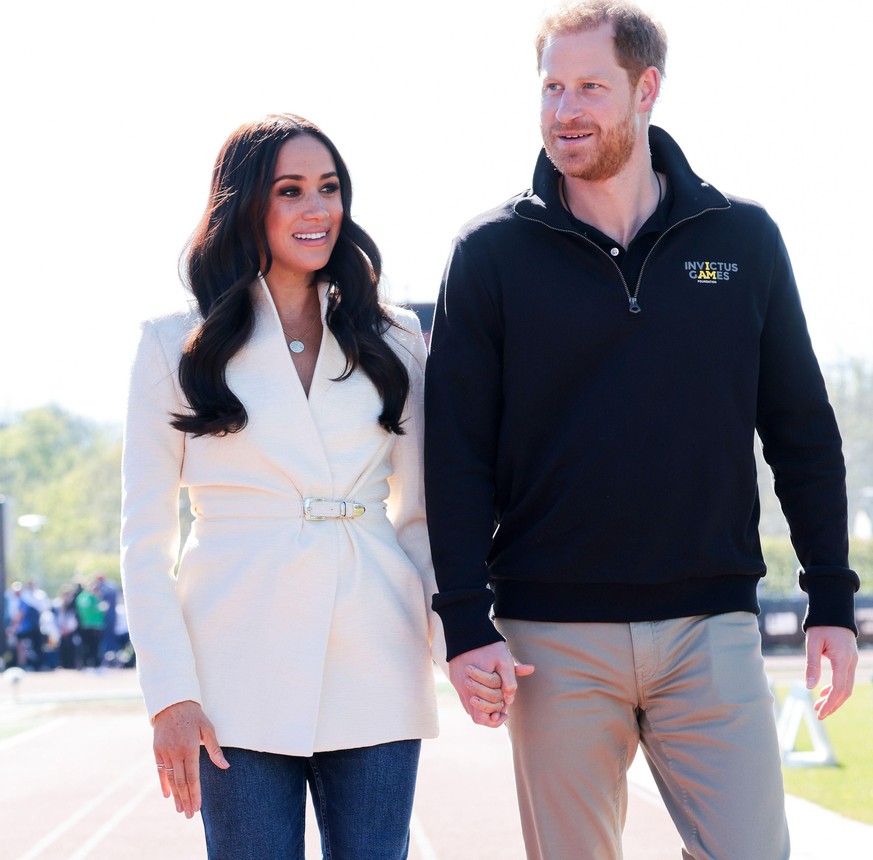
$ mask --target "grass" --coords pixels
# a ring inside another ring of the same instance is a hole
[[[33,726],[21,725],[0,725],[0,741],[4,740],[22,732],[29,730]]]
[[[0,741],[4,741],[17,735],[31,730],[39,726],[41,723],[46,721],[47,717],[41,716],[30,716],[24,719],[13,718],[9,719],[7,714],[0,714]]]
[[[856,683],[852,697],[839,710],[823,722],[839,765],[831,767],[783,767],[785,788],[788,793],[802,798],[850,818],[873,825],[873,682]],[[812,748],[805,726],[801,725],[796,747],[799,751]],[[777,686],[776,692],[780,700],[786,690]]]

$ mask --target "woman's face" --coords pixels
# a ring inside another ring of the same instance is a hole
[[[340,232],[343,210],[339,180],[331,153],[317,138],[304,134],[286,141],[279,149],[265,221],[265,229],[272,257],[270,279],[291,283],[298,280],[309,284],[311,274],[327,264]]]

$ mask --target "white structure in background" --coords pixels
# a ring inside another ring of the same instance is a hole
[[[865,487],[860,490],[861,500],[861,505],[855,516],[852,531],[854,537],[858,539],[869,539],[873,538],[873,487]]]
[[[802,681],[795,681],[791,685],[785,698],[777,712],[777,730],[783,764],[790,767],[827,766],[837,766],[837,761],[824,724],[817,717],[810,694]],[[812,750],[795,750],[798,735],[801,725],[806,725],[812,744]]]

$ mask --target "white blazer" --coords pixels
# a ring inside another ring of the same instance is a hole
[[[122,572],[131,635],[149,716],[181,700],[197,700],[215,725],[219,744],[293,755],[437,735],[431,644],[442,657],[442,630],[429,605],[435,588],[426,529],[422,474],[423,369],[427,352],[416,316],[407,310],[391,309],[402,328],[392,327],[384,336],[408,369],[411,384],[402,437],[386,432],[377,422],[382,406],[377,392],[360,368],[346,381],[334,382],[346,366],[342,352],[326,325],[308,399],[294,369],[273,300],[263,282],[252,287],[256,323],[250,340],[227,365],[227,383],[247,408],[248,424],[240,433],[195,438],[170,427],[170,415],[187,409],[176,375],[182,348],[200,316],[192,310],[145,323],[131,374],[123,459]],[[310,521],[302,516],[305,497],[360,502],[367,511],[357,518]],[[194,523],[179,556],[179,487],[188,487]],[[319,287],[324,315],[327,288]]]

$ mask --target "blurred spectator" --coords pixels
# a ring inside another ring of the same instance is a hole
[[[120,668],[132,668],[136,665],[134,649],[131,643],[128,629],[125,604],[123,595],[120,590],[116,606],[115,635],[115,650],[106,652],[104,656],[104,665]]]
[[[55,614],[60,636],[58,652],[60,667],[67,669],[78,669],[82,667],[81,652],[81,640],[79,632],[79,620],[76,605],[76,598],[81,590],[81,585],[68,584],[62,587],[55,601]]]
[[[100,646],[100,661],[104,663],[104,656],[108,653],[114,655],[108,659],[112,660],[119,647],[116,632],[116,617],[119,588],[115,583],[107,579],[104,574],[98,573],[95,579],[96,593],[101,597],[102,603],[101,607],[104,611],[103,630]]]
[[[123,594],[115,581],[99,574],[85,586],[76,576],[75,581],[61,586],[55,598],[50,600],[43,590],[30,583],[13,582],[3,595],[0,634],[0,670],[16,666],[29,670],[98,668],[103,665],[122,668],[135,667],[135,655],[129,637]]]
[[[98,668],[101,664],[101,655],[100,651],[104,628],[105,610],[105,602],[100,594],[96,580],[90,582],[80,592],[75,599],[75,603],[79,618],[79,631],[81,642],[82,664],[84,668]]]
[[[50,601],[47,598],[40,613],[39,620],[40,631],[42,638],[42,656],[39,668],[43,670],[51,670],[58,667],[59,659],[60,631],[54,609]]]
[[[15,664],[25,670],[37,670],[42,668],[44,639],[40,626],[40,618],[45,596],[44,592],[35,588],[31,582],[25,586],[15,580],[10,587],[11,594],[8,601],[10,624],[7,633],[12,647]]]

